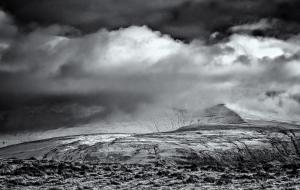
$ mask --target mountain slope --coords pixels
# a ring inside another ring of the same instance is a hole
[[[198,123],[205,124],[241,124],[246,123],[242,118],[241,116],[240,116],[235,112],[227,107],[226,106],[225,104],[219,104],[212,107],[206,109],[202,112],[195,116],[198,118]]]

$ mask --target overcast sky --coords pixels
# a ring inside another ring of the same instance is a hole
[[[300,121],[300,2],[296,0],[154,0],[30,0],[23,1],[14,0],[1,0],[0,5],[0,79],[1,131],[25,130],[54,128],[71,122],[66,117],[75,122],[84,123],[95,117],[105,119],[117,113],[132,115],[149,110],[165,109],[174,107],[193,111],[219,103],[224,103],[238,110],[270,119]],[[45,123],[43,117],[57,122]],[[84,113],[86,117],[77,118]]]

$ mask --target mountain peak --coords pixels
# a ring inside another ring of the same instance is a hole
[[[216,124],[239,124],[246,123],[239,114],[229,108],[224,104],[217,104],[217,105],[210,107],[206,109],[201,113],[199,119],[197,120],[201,123]]]

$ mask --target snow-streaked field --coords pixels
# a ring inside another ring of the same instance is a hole
[[[40,159],[52,159],[64,161],[90,161],[97,160],[105,162],[116,161],[131,162],[155,160],[158,155],[161,158],[172,159],[176,161],[180,156],[180,154],[185,154],[191,152],[199,152],[204,151],[215,152],[230,151],[237,148],[241,148],[260,149],[268,149],[272,148],[271,141],[275,138],[285,141],[289,141],[289,136],[279,131],[284,129],[280,128],[265,126],[253,126],[240,124],[238,125],[195,125],[181,128],[172,132],[137,134],[127,134],[123,133],[107,134],[99,133],[101,134],[80,135],[61,137],[23,143],[6,147],[0,149],[0,158],[14,158],[25,159],[33,157]],[[298,126],[295,126],[294,132],[298,134]],[[179,153],[178,150],[183,150],[184,153]]]
[[[296,148],[300,148],[300,133],[299,126],[286,126],[238,124],[219,125],[193,125],[169,132],[138,134],[127,134],[123,133],[107,134],[102,133],[89,135],[80,135],[61,137],[29,142],[5,147],[0,149],[0,189],[54,189],[58,190],[65,189],[172,189],[284,189],[288,186],[293,189],[300,189],[300,154]]]

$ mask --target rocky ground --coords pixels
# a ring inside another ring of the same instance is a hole
[[[95,162],[71,162],[53,161],[29,159],[25,160],[9,159],[0,161],[0,189],[16,190],[21,189],[32,190],[45,189],[50,190],[79,189],[250,189],[300,189],[300,164],[290,164],[282,165],[279,163],[274,163],[266,165],[259,165],[247,168],[246,167],[236,168],[221,166],[214,166],[208,165],[204,166],[200,166],[188,164],[179,164],[169,163],[162,160],[154,163],[142,164],[99,163]]]
[[[241,124],[237,125],[222,125],[188,126],[172,132],[147,134],[101,134],[72,136],[25,143],[0,149],[0,190],[33,190],[46,189],[50,190],[77,189],[225,189],[300,189],[300,141],[299,128],[277,128],[265,126],[253,126]]]

